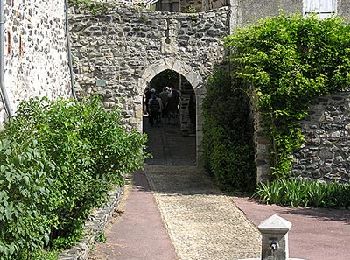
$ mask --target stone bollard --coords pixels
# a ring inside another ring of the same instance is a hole
[[[285,260],[289,259],[288,236],[288,232],[291,228],[291,223],[288,221],[280,217],[276,214],[274,214],[259,225],[258,228],[262,235],[262,255],[261,260]]]

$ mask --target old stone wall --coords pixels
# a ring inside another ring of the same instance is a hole
[[[197,144],[200,144],[201,132],[201,112],[200,105],[205,94],[205,88],[203,84],[208,76],[212,73],[214,66],[222,61],[224,54],[222,39],[228,32],[228,8],[219,9],[211,12],[191,14],[160,12],[153,12],[118,6],[108,14],[100,16],[83,16],[79,10],[73,10],[70,19],[76,77],[80,85],[79,96],[89,95],[95,92],[104,96],[104,105],[108,108],[116,106],[122,108],[124,118],[127,124],[142,130],[143,114],[142,106],[144,89],[154,76],[166,69],[171,69],[183,75],[191,84],[196,95],[197,133]]]
[[[338,0],[337,3],[337,7],[338,15],[344,18],[348,23],[350,20],[350,0]]]
[[[246,0],[242,1],[238,1],[239,11],[240,20],[243,25],[251,24],[262,18],[273,16],[277,16],[282,9],[286,13],[303,13],[303,0]]]
[[[318,98],[310,108],[310,114],[307,119],[302,122],[302,127],[305,138],[305,145],[299,151],[294,154],[294,163],[293,172],[294,176],[299,176],[307,178],[330,180],[335,180],[345,182],[350,182],[350,92],[346,92]]]
[[[220,8],[224,6],[228,6],[228,0],[158,0],[154,5],[155,10],[159,11],[180,12],[194,12],[207,11]],[[151,5],[147,3],[153,2],[149,0],[94,0],[94,1],[103,3],[116,4],[123,4],[133,6],[131,5],[138,6],[142,6],[149,9],[152,9]]]
[[[96,93],[102,95],[106,108],[121,107],[127,126],[142,130],[143,114],[143,91],[153,77],[168,68],[182,74],[191,85],[195,93],[196,118],[195,127],[197,139],[197,156],[201,150],[200,146],[202,131],[201,103],[205,95],[205,81],[212,72],[215,64],[220,64],[224,56],[222,37],[237,26],[250,23],[268,15],[277,15],[279,9],[283,9],[288,13],[302,12],[303,4],[301,0],[278,1],[231,0],[231,10],[226,7],[204,13],[187,14],[183,13],[155,12],[118,6],[106,14],[96,16],[83,14],[80,10],[72,9],[70,19],[76,77],[80,86],[78,92],[80,97]],[[294,175],[310,178],[349,180],[348,167],[349,162],[347,149],[350,145],[347,138],[348,130],[348,93],[342,93],[331,97],[320,98],[311,110],[311,115],[302,125],[306,138],[306,146],[296,153],[293,169]],[[255,136],[256,146],[257,181],[267,179],[269,170],[269,141],[264,137],[258,112],[253,114],[256,118],[256,132]],[[187,94],[182,96],[181,101],[181,124],[182,129],[187,131],[193,127],[188,113],[191,93],[191,88],[187,88]],[[346,0],[338,2],[338,8],[346,8]]]
[[[5,4],[5,85],[13,111],[15,111],[20,101],[25,100],[34,96],[46,96],[52,99],[59,96],[70,96],[70,90],[69,69],[67,61],[67,53],[65,29],[65,22],[64,1],[58,0],[34,0],[30,1],[22,0],[8,1]],[[4,121],[4,111],[2,110],[0,114],[0,122]]]
[[[197,157],[201,153],[202,121],[201,103],[206,91],[204,85],[205,80],[212,73],[215,64],[219,64],[223,60],[224,52],[222,38],[228,34],[229,13],[227,8],[222,8],[211,12],[190,14],[161,12],[152,12],[145,10],[139,10],[128,7],[117,6],[111,12],[101,16],[90,16],[82,15],[80,10],[73,10],[70,19],[76,77],[80,87],[77,92],[80,97],[93,94],[101,94],[106,108],[117,107],[121,108],[126,125],[142,131],[143,119],[143,92],[154,76],[167,69],[173,70],[183,75],[192,86],[195,93],[196,115],[196,128]]]

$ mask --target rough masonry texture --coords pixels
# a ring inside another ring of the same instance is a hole
[[[51,99],[61,96],[66,97],[70,95],[70,91],[69,70],[67,60],[67,46],[65,28],[65,22],[64,1],[58,0],[33,0],[29,1],[23,0],[5,1],[5,87],[9,97],[13,112],[17,109],[19,102],[34,96],[46,96]],[[0,124],[4,121],[5,114],[1,104],[0,109]]]
[[[206,12],[194,13],[155,12],[118,5],[106,13],[98,15],[92,15],[85,11],[75,8],[71,9],[70,19],[76,77],[80,86],[78,93],[80,97],[95,93],[102,94],[106,108],[118,107],[122,109],[125,121],[129,127],[137,128],[142,132],[143,113],[143,91],[154,76],[167,69],[173,70],[183,75],[193,88],[195,96],[196,114],[197,159],[201,151],[202,125],[201,104],[206,92],[205,87],[207,78],[213,71],[214,66],[220,64],[225,55],[222,38],[237,27],[255,22],[257,19],[278,14],[281,8],[287,13],[303,13],[303,1],[299,0],[278,1],[280,0],[264,1],[249,0],[247,1],[231,0],[228,6]],[[342,93],[343,101],[339,101],[339,96],[320,99],[316,110],[302,126],[306,135],[306,146],[296,153],[293,174],[307,178],[349,180],[348,154],[347,125],[347,106],[339,103],[346,103],[347,93]],[[260,125],[259,113],[254,113],[256,124],[256,132],[255,136],[256,148],[257,182],[269,178],[269,140],[265,137]],[[338,1],[337,13],[345,17],[349,8],[349,0]],[[185,112],[190,96],[184,96],[182,106]],[[185,118],[181,127],[187,127],[189,120],[183,115],[179,118]],[[320,113],[326,115],[327,121],[320,121]],[[341,110],[331,111],[332,101],[337,103],[332,106]],[[190,88],[183,92],[190,92]]]
[[[350,97],[349,92],[346,92],[318,98],[310,108],[310,114],[307,119],[302,122],[302,127],[306,141],[304,147],[294,154],[295,160],[293,171],[293,175],[308,178],[328,180],[334,180],[342,182],[350,182]]]
[[[77,9],[71,10],[70,23],[76,78],[80,86],[77,92],[80,97],[96,93],[102,95],[104,103],[107,108],[118,107],[122,109],[125,121],[129,125],[142,131],[143,115],[143,91],[154,76],[167,69],[175,71],[183,75],[192,86],[196,97],[196,125],[198,150],[201,142],[202,130],[201,103],[206,91],[204,85],[208,77],[213,71],[215,64],[220,64],[224,55],[224,51],[222,39],[229,32],[229,13],[227,7],[205,13],[186,14],[182,13],[156,12],[135,9],[127,7],[118,6],[103,15],[89,15]]]

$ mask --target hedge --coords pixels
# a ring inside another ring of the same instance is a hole
[[[207,89],[207,95],[203,103],[204,118],[203,129],[203,140],[204,158],[205,166],[209,173],[212,174],[217,183],[222,189],[227,190],[252,191],[255,187],[256,171],[255,173],[253,134],[254,129],[249,106],[249,97],[240,89],[236,89],[231,86],[235,83],[231,78],[227,70],[221,69],[217,69],[213,76],[209,79]]]

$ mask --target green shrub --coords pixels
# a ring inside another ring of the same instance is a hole
[[[145,142],[145,137],[135,131],[128,132],[121,126],[119,113],[115,111],[106,112],[98,98],[92,98],[83,102],[60,99],[53,102],[46,100],[33,99],[20,105],[17,115],[6,125],[4,131],[0,135],[0,204],[0,259],[32,259],[41,254],[43,248],[58,248],[70,246],[80,237],[83,224],[91,209],[101,204],[107,197],[108,192],[114,185],[123,185],[123,174],[133,171],[140,167],[144,157],[143,147]]]
[[[226,38],[226,46],[232,51],[230,56],[232,71],[232,78],[241,80],[242,84],[232,86],[248,90],[253,88],[256,95],[258,107],[264,122],[264,129],[271,142],[271,159],[272,173],[275,178],[286,178],[290,175],[292,163],[292,155],[301,145],[304,141],[304,137],[301,132],[299,121],[307,115],[309,105],[318,96],[341,91],[348,88],[350,81],[350,26],[338,18],[325,19],[321,20],[315,17],[304,18],[299,15],[290,16],[282,15],[262,20],[257,24],[240,30]]]
[[[94,0],[68,0],[68,5],[78,7],[89,12],[94,15],[102,15],[106,14],[112,5],[111,4],[111,3],[92,1]]]
[[[204,117],[203,130],[203,138],[204,160],[208,171],[212,174],[219,185],[226,190],[252,191],[255,186],[255,170],[253,140],[253,126],[249,116],[250,112],[249,107],[249,101],[247,95],[239,89],[232,88],[231,84],[233,84],[227,72],[223,70],[217,70],[208,82],[207,91],[207,95],[203,104]]]
[[[37,140],[28,138],[20,144],[14,140],[3,138],[0,141],[0,239],[0,259],[12,259],[16,256],[20,259],[25,259],[29,258],[30,252],[37,250],[43,247],[49,240],[50,227],[58,224],[57,219],[48,214],[41,214],[46,211],[49,212],[51,208],[52,199],[51,195],[53,190],[51,184],[52,180],[48,173],[54,170],[53,162],[46,160],[46,153],[40,149]]]
[[[295,207],[300,206],[307,207],[305,206],[322,207],[344,207],[348,208],[350,205],[350,185],[346,184],[341,184],[333,182],[329,183],[312,180],[294,179],[289,180],[282,179],[264,184],[262,183],[258,185],[257,190],[253,197],[266,204],[275,204]]]

